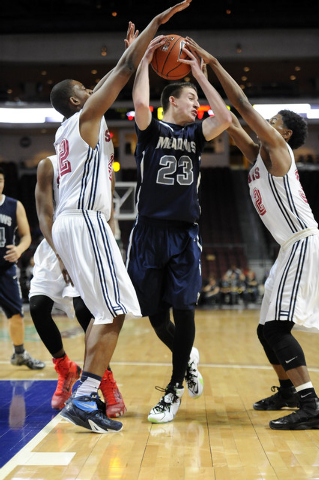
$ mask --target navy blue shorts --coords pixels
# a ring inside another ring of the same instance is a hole
[[[199,233],[199,228],[197,224],[176,223],[146,219],[138,218],[138,222],[134,227],[131,234],[127,255],[127,269],[137,294],[143,316],[148,316],[156,314],[170,307],[183,310],[193,309],[197,303],[202,284],[201,271],[201,253],[202,249]]]
[[[1,270],[0,275],[0,304],[7,318],[10,318],[14,315],[19,314],[23,317],[23,302],[20,285],[19,281],[17,277],[16,264],[14,264],[6,270]]]

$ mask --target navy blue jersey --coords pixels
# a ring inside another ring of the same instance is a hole
[[[183,126],[163,122],[153,118],[147,129],[142,131],[135,125],[138,139],[135,154],[137,165],[137,178],[138,182],[136,196],[137,208],[139,215],[155,219],[181,221],[191,223],[197,222],[200,215],[200,208],[198,194],[200,179],[200,167],[201,153],[206,141],[202,132],[202,123],[194,123]]]
[[[12,262],[5,261],[3,257],[6,255],[6,245],[15,245],[15,235],[17,227],[17,218],[16,214],[17,210],[17,200],[3,195],[3,200],[0,206],[0,269],[7,269],[12,266]]]

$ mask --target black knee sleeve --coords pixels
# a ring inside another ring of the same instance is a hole
[[[280,365],[280,362],[273,350],[270,346],[266,340],[264,336],[264,325],[259,324],[257,328],[257,334],[258,338],[264,349],[266,355],[269,361],[272,365]]]
[[[85,333],[87,329],[90,322],[93,317],[91,313],[87,307],[86,306],[81,297],[74,297],[73,299],[73,303],[77,320],[79,320],[78,321]]]
[[[282,321],[273,321],[265,323],[264,327],[264,337],[273,350],[280,363],[284,369],[286,371],[306,365],[305,357],[302,348],[296,339],[292,336],[291,331],[294,325],[294,322]]]
[[[30,298],[30,314],[36,329],[42,341],[51,354],[52,356],[58,352],[63,348],[62,338],[60,332],[53,319],[51,313],[54,302],[49,297],[42,295],[38,295]]]

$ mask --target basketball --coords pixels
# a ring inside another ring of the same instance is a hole
[[[164,45],[155,50],[151,64],[152,68],[159,76],[168,80],[177,80],[184,77],[190,73],[191,69],[189,65],[179,62],[178,59],[182,58],[187,58],[187,55],[182,50],[185,43],[185,38],[181,36],[173,34],[166,35],[166,40]]]

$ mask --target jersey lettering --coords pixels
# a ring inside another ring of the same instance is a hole
[[[300,183],[300,179],[298,170],[296,168],[295,173],[296,177],[299,182],[300,186],[300,190],[298,190],[298,192],[300,196],[304,201],[306,203],[308,203],[307,199],[302,186]]]
[[[266,209],[262,202],[262,200],[260,192],[256,187],[253,191],[255,207],[258,212],[260,216],[262,216],[266,213]]]
[[[111,135],[108,129],[105,131],[104,139],[105,137],[105,140],[107,143],[111,141]]]
[[[5,246],[6,244],[5,229],[4,227],[0,227],[0,248],[6,247]]]
[[[193,166],[191,158],[185,155],[179,158],[178,163],[176,157],[170,155],[166,155],[161,158],[159,163],[164,166],[158,172],[156,181],[158,184],[169,185],[174,185],[175,179],[174,181],[173,175],[177,170],[178,167],[182,167],[182,173],[177,175],[176,178],[177,182],[181,185],[191,185],[194,179]]]
[[[113,163],[114,161],[114,155],[112,152],[110,159],[108,163],[108,169],[109,179],[112,180]]]
[[[64,175],[70,172],[71,172],[71,165],[69,161],[67,159],[69,155],[69,143],[67,139],[63,139],[59,146],[58,159],[59,159],[58,170],[59,170],[58,175],[58,185],[59,183],[59,179]]]
[[[0,214],[0,221],[3,225],[4,224],[8,226],[11,226],[12,224],[12,218],[9,216],[4,214]]]
[[[248,179],[248,183],[252,183],[251,182],[260,178],[260,174],[259,169],[257,166],[250,174],[249,172]]]
[[[196,153],[196,143],[193,141],[190,142],[186,139],[171,137],[164,137],[160,136],[157,144],[156,149],[171,149],[184,151]]]

